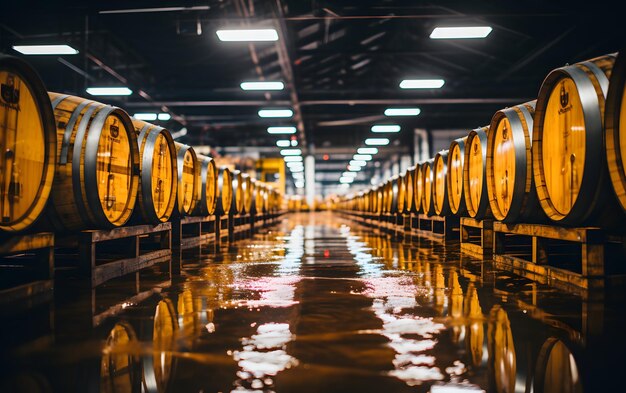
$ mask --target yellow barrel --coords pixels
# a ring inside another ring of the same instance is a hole
[[[212,158],[197,154],[197,162],[199,174],[197,178],[198,196],[196,205],[193,211],[193,215],[202,216],[214,215],[217,203],[217,191],[218,187],[217,180],[217,168],[215,162]]]
[[[25,62],[15,57],[0,55],[0,82],[2,87],[0,115],[0,231],[14,232],[25,230],[39,218],[49,198],[55,173],[57,143],[55,119],[46,89],[36,72]]]
[[[491,121],[487,144],[486,173],[487,191],[491,210],[495,219],[508,223],[521,222],[539,222],[545,220],[545,215],[539,205],[535,190],[532,172],[532,159],[531,150],[532,132],[535,101],[500,110],[495,113]]]
[[[222,167],[218,169],[218,194],[216,206],[216,215],[222,216],[230,213],[231,209],[233,196],[232,179],[232,175],[230,171],[227,167]]]
[[[539,91],[534,119],[532,152],[533,160],[533,170],[537,193],[541,206],[550,219],[564,225],[601,225],[622,220],[616,209],[617,202],[610,189],[609,176],[605,158],[603,116],[610,75],[616,56],[612,54],[553,70],[546,78]]]
[[[414,187],[413,194],[414,198],[413,199],[413,212],[423,212],[422,202],[423,194],[423,181],[422,168],[423,164],[417,164],[414,171],[413,176]]]
[[[251,211],[256,214],[259,215],[263,213],[265,196],[266,191],[264,183],[258,180],[252,179],[253,189],[253,204],[251,208]]]
[[[251,190],[252,184],[251,179],[249,174],[243,173],[242,174],[243,204],[242,213],[250,214],[251,210],[252,200],[252,188]]]
[[[449,150],[444,150],[436,153],[433,165],[434,170],[433,177],[433,205],[435,213],[440,216],[445,216],[450,214],[451,212],[449,205],[449,197],[447,191],[447,179],[448,175],[447,170],[448,154]]]
[[[107,338],[102,353],[103,353],[100,364],[100,390],[104,392],[114,392],[118,391],[131,392],[140,391],[142,382],[142,367],[138,356],[130,349],[139,345],[136,334],[132,327],[125,322],[119,322],[114,325]]]
[[[391,213],[397,214],[398,213],[402,213],[404,210],[405,188],[404,187],[404,178],[398,175],[394,175],[390,180],[391,186]]]
[[[139,221],[155,224],[168,221],[171,216],[176,203],[178,180],[176,147],[169,131],[161,127],[133,118],[132,122],[137,135],[140,158],[140,184],[137,198],[139,207],[134,214],[140,216]]]
[[[376,187],[375,187],[373,191],[372,198],[372,213],[376,215],[379,215],[383,213],[383,187],[384,186],[380,185]]]
[[[408,168],[403,177],[404,179],[405,194],[404,211],[405,213],[409,213],[413,211],[414,204],[413,202],[414,182],[413,178],[415,169],[415,167]]]
[[[516,380],[518,373],[518,367],[523,366],[517,363],[517,356],[510,322],[506,311],[499,305],[495,305],[490,311],[488,323],[488,330],[487,337],[489,364],[489,370],[495,385],[494,391],[499,392],[515,392]]]
[[[393,189],[392,181],[388,180],[383,184],[383,196],[382,200],[383,204],[382,209],[383,213],[387,214],[391,213],[392,209]]]
[[[181,143],[175,142],[177,154],[178,187],[176,207],[175,211],[182,216],[190,215],[194,210],[199,199],[200,191],[199,187],[200,181],[198,162],[197,155],[192,147]]]
[[[232,195],[231,214],[242,214],[244,211],[244,200],[243,177],[241,171],[235,169],[232,173]]]
[[[539,353],[536,363],[536,371],[534,377],[534,391],[547,393],[568,392],[584,392],[581,375],[582,371],[577,363],[575,355],[563,341],[554,337],[550,337],[544,343]],[[593,384],[588,385],[593,387]]]
[[[606,155],[609,172],[614,191],[624,211],[626,211],[626,88],[626,54],[624,53],[618,57],[612,70],[606,102],[605,115],[606,143]]]
[[[175,307],[171,300],[166,298],[159,301],[151,318],[146,319],[152,323],[141,323],[140,338],[142,342],[151,342],[152,346],[150,351],[142,356],[143,378],[143,382],[149,391],[164,392],[172,388],[171,380],[176,369],[178,357],[174,355],[175,347],[177,343],[178,333],[178,320]]]
[[[466,213],[466,208],[463,190],[463,179],[465,152],[466,137],[455,139],[451,144],[449,150],[447,166],[448,170],[447,183],[447,191],[449,204],[451,213],[459,216]]]
[[[489,126],[475,129],[470,132],[467,138],[465,150],[463,181],[463,189],[465,202],[468,214],[471,218],[482,219],[491,215],[486,187],[486,162],[487,140],[487,134]]]
[[[139,152],[136,135],[131,119],[125,111],[108,105],[78,97],[55,93],[49,93],[57,124],[57,151],[58,163],[52,191],[49,219],[58,230],[74,230],[119,227],[128,221],[134,209],[139,185]]]
[[[431,216],[435,214],[433,200],[433,174],[434,159],[429,159],[421,165],[421,172],[422,182],[421,186],[422,190],[422,210],[424,214]]]

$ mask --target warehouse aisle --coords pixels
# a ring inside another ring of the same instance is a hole
[[[402,244],[358,227],[330,213],[290,214],[278,229],[265,232],[215,256],[187,259],[182,276],[137,300],[121,303],[114,317],[84,320],[94,310],[112,310],[75,295],[53,305],[35,305],[27,311],[3,310],[3,335],[14,339],[2,363],[0,391],[30,391],[42,386],[54,391],[174,391],[179,392],[276,391],[316,392],[321,391],[430,391],[434,392],[515,391],[544,387],[546,391],[576,391],[614,382],[616,368],[623,367],[624,318],[611,301],[588,301],[544,288],[524,279],[491,271],[488,263],[467,259],[437,243]],[[157,269],[138,281],[113,283],[97,299],[103,304],[136,286],[150,287],[167,275]],[[96,320],[97,327],[86,326]]]

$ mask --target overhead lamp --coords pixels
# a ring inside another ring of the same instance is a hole
[[[463,27],[436,27],[430,35],[430,39],[457,39],[480,38],[484,38],[488,36],[493,29],[489,26],[467,26]]]
[[[158,120],[163,121],[167,121],[171,119],[171,115],[168,113],[159,113],[158,116]]]
[[[364,166],[366,165],[366,161],[360,160],[351,160],[349,163],[349,165],[356,166]]]
[[[358,154],[372,154],[370,155],[376,154],[378,153],[378,149],[374,147],[368,147],[364,148],[358,148],[357,151]]]
[[[263,91],[272,90],[284,90],[284,83],[280,81],[247,81],[241,83],[240,86],[242,90],[259,90]]]
[[[421,111],[419,108],[415,107],[416,108],[388,108],[384,111],[384,115],[387,116],[415,116],[419,115]]]
[[[287,162],[286,165],[290,168],[304,167],[304,164],[301,162]]]
[[[399,87],[403,89],[421,89],[436,88],[440,88],[444,85],[445,81],[442,79],[406,79],[400,83]]]
[[[293,147],[298,146],[298,143],[297,139],[292,139],[291,142],[291,146]]]
[[[299,181],[295,182],[296,189],[297,188],[304,188],[305,184],[305,183],[301,181]]]
[[[363,168],[360,166],[356,166],[348,165],[347,169],[349,170],[347,171],[357,172],[361,170]]]
[[[347,171],[342,173],[342,177],[356,177],[357,175],[357,173],[355,172],[351,172]]]
[[[220,41],[233,42],[250,41],[248,42],[263,41],[278,41],[278,35],[276,29],[229,29],[227,30],[217,30],[216,33]]]
[[[301,154],[301,150],[299,149],[282,149],[280,152],[281,155],[286,156],[300,156]]]
[[[68,45],[14,45],[12,48],[16,51],[22,54],[27,55],[74,55],[79,53],[79,51]]]
[[[364,143],[369,146],[381,146],[388,145],[389,143],[389,139],[387,138],[367,138]]]
[[[369,154],[355,154],[354,156],[353,154],[353,159],[356,160],[368,161],[372,160],[373,156]]]
[[[293,173],[292,176],[295,179],[304,179],[304,173],[302,172],[295,172],[297,173]]]
[[[293,111],[290,109],[262,109],[258,111],[258,115],[262,118],[288,118],[293,116]]]
[[[152,121],[157,120],[157,116],[158,117],[156,113],[136,113],[132,116],[136,119],[146,121]]]
[[[401,127],[398,125],[375,125],[371,127],[371,131],[375,133],[396,133],[400,131]]]
[[[354,178],[350,177],[342,177],[339,179],[340,183],[345,184],[349,184],[353,182],[354,180]]]
[[[272,126],[267,128],[268,133],[271,134],[293,134],[297,131],[296,127],[292,126]]]
[[[291,145],[291,141],[289,140],[278,140],[276,143],[277,146],[280,147],[289,147]]]
[[[293,173],[302,172],[304,171],[304,167],[296,167],[294,168],[290,168],[291,172]]]
[[[286,163],[293,162],[302,162],[303,160],[302,156],[287,156],[283,158]]]
[[[90,87],[85,90],[88,94],[96,96],[127,96],[132,94],[132,90],[127,87]]]

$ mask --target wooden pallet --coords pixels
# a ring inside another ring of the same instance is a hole
[[[216,222],[215,226],[216,232],[216,250],[223,244],[230,242],[230,231],[229,229],[231,224],[230,215],[224,215],[215,218]]]
[[[87,230],[60,238],[57,242],[57,252],[64,252],[68,249],[78,251],[78,269],[79,277],[87,279],[91,286],[95,287],[111,279],[135,272],[161,262],[169,262],[172,256],[171,245],[171,221],[157,225],[140,225],[116,228],[108,230]]]
[[[237,215],[232,217],[232,223],[233,221],[232,230],[232,237],[234,240],[241,239],[251,236],[251,231],[252,227],[251,222],[251,216],[247,214],[242,215]]]
[[[53,289],[54,269],[54,253],[55,237],[53,233],[37,233],[20,235],[0,237],[0,267],[2,271],[2,280],[3,284],[0,290],[0,303],[24,299],[38,294],[51,293]]]
[[[428,239],[445,242],[450,241],[457,241],[459,238],[459,220],[457,217],[447,216],[428,216],[424,214],[416,214],[411,216],[411,225],[410,232],[413,236],[424,237]]]
[[[487,258],[491,258],[493,254],[493,220],[489,219],[481,220],[477,220],[473,218],[465,217],[460,217],[460,250],[469,255],[480,259]]]
[[[546,284],[583,295],[588,295],[588,291],[601,290],[608,286],[623,286],[626,282],[626,275],[620,273],[619,268],[623,268],[624,258],[612,253],[607,253],[607,247],[615,247],[618,251],[622,251],[621,241],[611,240],[600,228],[567,228],[538,224],[506,224],[495,221],[493,225],[494,235],[493,261],[495,267],[512,271],[541,283]],[[615,264],[608,265],[605,257],[610,255]]]
[[[172,254],[176,262],[182,260],[182,253],[186,250],[194,250],[201,254],[203,247],[212,246],[215,251],[216,243],[216,216],[209,216],[201,217],[191,216],[174,219],[172,221]],[[179,263],[173,264],[174,272],[178,272]]]

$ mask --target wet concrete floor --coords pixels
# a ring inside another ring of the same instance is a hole
[[[587,300],[552,289],[505,272],[491,270],[490,263],[460,256],[457,243],[445,246],[427,240],[402,244],[327,212],[289,215],[278,225],[215,255],[191,256],[184,261],[182,276],[172,278],[163,266],[108,283],[94,291],[58,285],[55,299],[2,307],[0,392],[56,391],[61,392],[229,392],[234,391],[323,392],[553,392],[610,391],[621,384],[626,354],[624,299],[610,298]]]

